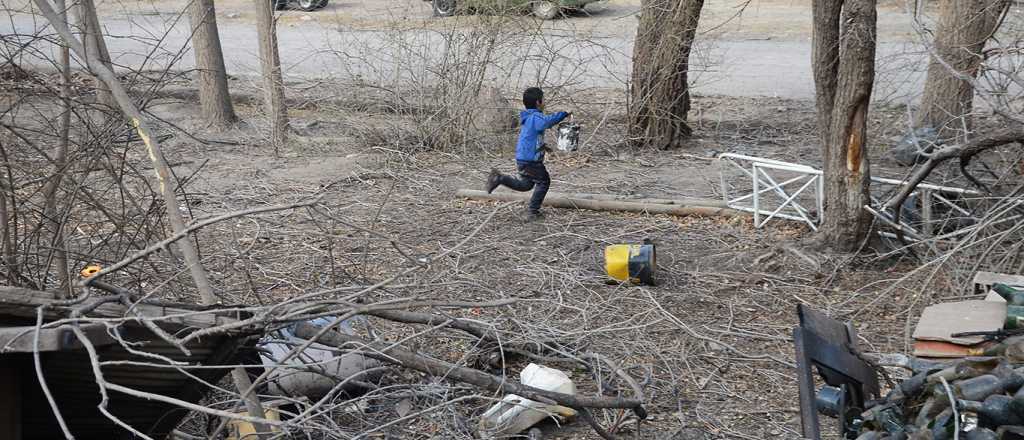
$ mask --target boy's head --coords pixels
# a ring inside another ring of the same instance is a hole
[[[534,109],[543,111],[543,100],[544,94],[541,88],[535,87],[530,87],[524,91],[523,98],[523,104],[526,109]]]

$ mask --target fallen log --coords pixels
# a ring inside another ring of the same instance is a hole
[[[542,205],[558,208],[581,209],[600,211],[612,211],[635,212],[653,214],[664,214],[682,216],[696,215],[701,216],[732,216],[745,214],[743,212],[726,207],[723,202],[715,200],[692,199],[684,200],[658,199],[625,199],[620,196],[592,194],[576,194],[548,193]],[[486,200],[505,201],[525,201],[529,199],[531,192],[518,193],[497,192],[489,194],[484,191],[465,189],[459,189],[456,193],[457,197]]]

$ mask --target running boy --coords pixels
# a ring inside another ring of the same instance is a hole
[[[550,151],[544,141],[544,131],[564,120],[570,113],[560,112],[549,115],[544,114],[543,90],[533,86],[523,93],[523,102],[525,109],[520,115],[521,128],[516,148],[516,161],[519,178],[504,175],[492,168],[486,183],[486,190],[489,194],[500,185],[522,192],[534,189],[526,213],[526,221],[536,220],[542,217],[540,208],[550,185],[550,177],[543,162],[545,151]]]

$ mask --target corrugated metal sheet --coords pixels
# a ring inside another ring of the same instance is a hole
[[[123,428],[117,426],[97,410],[101,397],[85,350],[42,353],[44,377],[64,417],[77,440],[114,440],[131,438]],[[207,388],[174,369],[125,365],[103,366],[102,371],[106,381],[150,393],[160,394],[191,402],[198,402]],[[50,408],[40,389],[30,354],[0,354],[0,362],[16,366],[22,386],[22,440],[49,440],[63,437]],[[189,345],[191,357],[139,326],[125,326],[122,333],[126,340],[144,343],[133,349],[162,355],[177,361],[206,365],[232,364],[240,341],[235,338],[206,338]],[[136,429],[158,439],[165,438],[188,413],[171,405],[111,392],[107,407],[109,411]],[[158,361],[141,357],[130,353],[120,345],[96,347],[101,360],[128,360],[153,363]],[[224,369],[191,370],[192,374],[212,383],[219,381],[230,370]]]

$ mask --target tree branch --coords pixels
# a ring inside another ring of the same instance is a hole
[[[440,360],[432,359],[403,348],[344,334],[330,330],[319,337],[318,342],[328,345],[343,348],[354,346],[368,348],[363,352],[365,356],[450,380],[467,383],[500,393],[513,393],[532,400],[576,408],[624,408],[631,409],[640,414],[644,413],[641,401],[633,399],[602,397],[593,397],[572,395],[547,391],[509,381],[503,378],[470,368],[462,367]],[[300,323],[296,329],[296,336],[306,339],[314,339],[323,328],[307,323]]]
[[[932,171],[941,163],[952,158],[969,158],[987,150],[1007,144],[1017,142],[1024,142],[1024,127],[1016,125],[991,132],[984,136],[975,138],[968,142],[942,148],[926,155],[929,159],[910,176],[896,196],[883,206],[883,210],[891,210],[893,214],[893,220],[895,224],[899,224],[900,218],[900,207]],[[897,229],[897,234],[902,237],[901,229]]]

